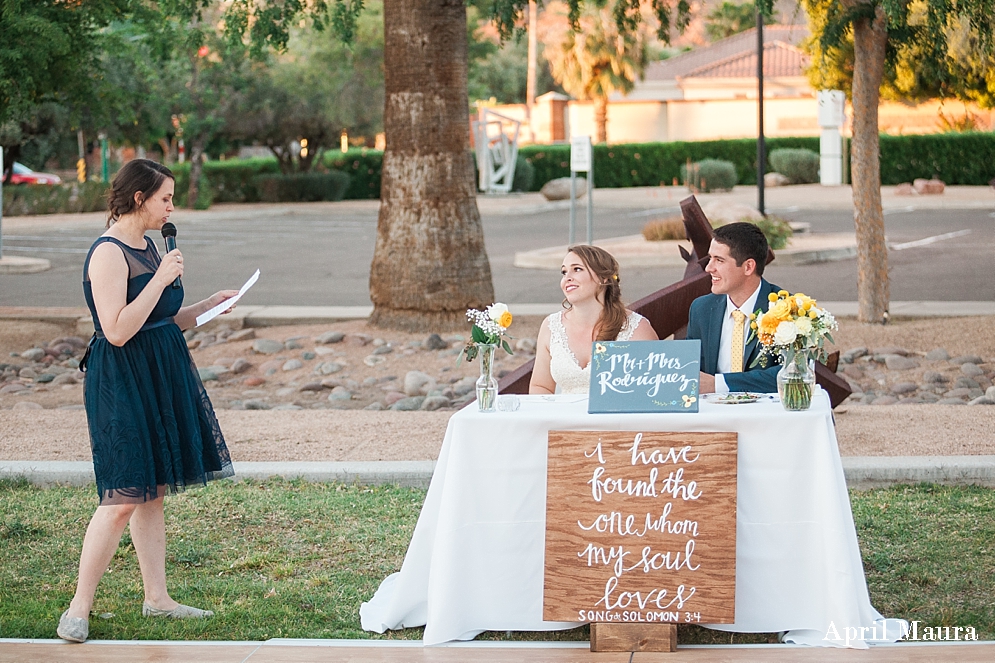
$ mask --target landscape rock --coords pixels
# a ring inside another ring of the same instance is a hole
[[[198,373],[202,382],[217,381],[222,374],[227,372],[227,370],[220,366],[210,366],[206,367],[198,367]]]
[[[987,388],[985,396],[989,398],[995,400],[995,386],[994,386]]]
[[[384,400],[388,407],[401,400],[402,400],[408,397],[403,393],[395,391],[391,391],[386,393]]]
[[[916,391],[918,387],[917,387],[916,383],[910,382],[900,382],[893,385],[891,389],[893,394],[899,395],[911,393]]]
[[[427,350],[434,350],[447,349],[450,344],[443,340],[439,334],[433,333],[421,344]]]
[[[315,366],[315,373],[323,375],[329,375],[340,372],[344,368],[343,364],[336,362],[325,362]]]
[[[288,350],[301,349],[304,347],[298,338],[292,338],[284,342],[284,347]]]
[[[942,348],[936,348],[926,353],[925,358],[928,360],[935,361],[942,360],[944,361],[949,359],[950,357],[946,349]]]
[[[980,384],[974,380],[970,378],[964,377],[959,377],[954,383],[953,388],[980,389]]]
[[[420,408],[425,399],[425,396],[415,396],[411,397],[407,397],[397,401],[390,406],[390,409],[396,411],[414,411]]]
[[[937,401],[936,404],[941,405],[964,405],[966,404],[964,400],[959,398],[944,398]]]
[[[926,371],[923,375],[923,381],[927,383],[944,383],[949,382],[949,378],[943,374],[935,371]]]
[[[321,382],[309,382],[299,387],[299,391],[304,392],[313,392],[322,391],[324,387]]]
[[[472,377],[468,376],[461,379],[452,385],[452,389],[456,395],[461,396],[465,395],[474,391],[475,387],[476,379]]]
[[[450,402],[448,398],[439,395],[437,396],[429,396],[425,398],[420,407],[421,410],[428,411],[434,411],[442,408],[449,407]]]
[[[38,376],[35,381],[40,384],[44,384],[52,382],[56,376],[54,373],[50,373],[46,372],[48,373],[43,373]]]
[[[352,345],[360,346],[364,346],[370,343],[372,339],[370,336],[363,334],[349,334],[346,338],[346,342]]]
[[[259,354],[274,354],[285,349],[284,344],[274,340],[262,338],[254,341],[252,345],[253,351]]]
[[[334,387],[328,398],[331,401],[347,401],[352,399],[352,394],[349,390],[342,386]]]
[[[948,391],[944,394],[944,399],[958,398],[962,398],[969,397],[972,389],[964,387],[965,388],[958,388],[952,389]]]
[[[237,358],[231,365],[229,370],[234,374],[240,374],[251,368],[252,364],[244,358]]]
[[[918,368],[920,364],[915,359],[897,354],[885,354],[885,364],[889,370],[908,370]]]
[[[534,339],[528,338],[520,338],[515,344],[515,350],[528,354],[534,354],[536,349],[536,343]]]
[[[965,376],[973,378],[979,376],[984,375],[984,370],[975,363],[966,362],[961,365],[961,371]]]
[[[918,195],[934,195],[944,193],[945,186],[944,182],[938,179],[928,179],[918,178],[913,181],[912,187]]]
[[[858,359],[868,354],[868,349],[865,347],[855,347],[857,348],[852,348],[841,354],[841,361],[844,363],[852,363]]]
[[[311,351],[305,351],[301,353],[301,360],[308,361],[314,360],[317,356],[315,352]]]
[[[361,409],[366,410],[379,411],[384,410],[384,405],[378,401],[374,401]]]
[[[908,356],[910,353],[904,348],[897,346],[886,346],[881,348],[875,348],[873,352],[874,355],[879,355],[883,356],[892,355]]]
[[[864,378],[864,372],[858,367],[852,365],[848,365],[842,371],[844,375],[855,380],[859,380]]]
[[[34,362],[41,360],[46,354],[45,350],[41,348],[32,348],[20,353],[21,357],[29,361]]]
[[[870,403],[873,405],[891,405],[897,403],[898,399],[892,396],[878,396]]]
[[[780,173],[774,172],[764,174],[764,185],[767,187],[776,187],[789,185],[792,183],[790,178]]]
[[[373,367],[382,363],[386,362],[386,357],[382,355],[372,354],[364,358],[363,362],[366,366]]]
[[[82,377],[83,374],[77,371],[67,372],[56,376],[53,381],[53,385],[58,385],[77,384]]]
[[[244,380],[243,385],[250,387],[254,387],[259,386],[265,383],[267,381],[263,378],[258,376],[250,376]]]
[[[950,360],[950,363],[956,365],[961,365],[965,363],[981,364],[984,363],[980,357],[976,355],[963,355]]]
[[[33,380],[38,377],[38,373],[30,367],[25,367],[18,372],[18,376],[21,378]]]
[[[281,359],[274,359],[262,363],[258,369],[265,375],[270,375],[282,368],[285,360]]]
[[[14,404],[11,409],[14,410],[36,410],[43,409],[43,406],[37,403],[29,401],[21,401]]]
[[[762,219],[763,217],[757,209],[749,204],[732,202],[723,200],[713,200],[701,205],[703,211],[707,219],[713,223],[719,222],[724,223]]]
[[[430,376],[423,372],[414,370],[409,372],[405,375],[404,382],[404,393],[409,396],[416,396],[420,395],[422,387],[427,384],[434,383],[434,379]]]
[[[968,405],[995,405],[995,400],[988,398],[985,396],[980,396],[968,402]]]
[[[341,342],[345,337],[345,333],[338,331],[328,331],[315,338],[315,342],[319,344],[332,344]]]
[[[261,400],[255,399],[251,399],[243,402],[244,409],[249,410],[268,410],[272,409],[272,405]]]
[[[287,371],[296,370],[302,368],[304,365],[302,361],[298,359],[291,359],[282,364],[282,370]]]
[[[235,331],[227,337],[227,342],[235,342],[256,339],[256,333],[254,329],[249,328]]]
[[[382,355],[389,354],[393,352],[393,347],[388,344],[378,346],[373,352],[373,355]]]
[[[547,201],[570,200],[571,182],[571,177],[562,177],[550,180],[541,188],[540,192]],[[586,194],[587,186],[586,178],[577,176],[576,179],[576,197],[580,197]]]

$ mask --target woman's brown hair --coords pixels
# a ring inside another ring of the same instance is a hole
[[[134,159],[123,166],[114,177],[111,188],[108,194],[108,214],[107,227],[118,220],[122,215],[133,213],[141,207],[147,199],[159,189],[167,178],[175,181],[175,176],[167,167],[154,161],[146,159]],[[135,193],[141,193],[140,202],[136,202]]]
[[[599,298],[603,306],[595,331],[595,341],[615,341],[627,321],[626,309],[621,297],[618,261],[610,253],[598,247],[589,245],[576,245],[567,250],[578,256],[599,282]],[[569,307],[565,300],[564,305]]]

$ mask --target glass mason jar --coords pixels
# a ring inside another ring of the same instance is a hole
[[[498,383],[493,374],[493,365],[494,353],[497,348],[496,344],[477,343],[478,355],[480,362],[480,376],[476,382],[476,391],[478,410],[482,412],[495,412],[498,394]]]
[[[783,350],[781,354],[781,368],[777,375],[778,392],[784,410],[793,411],[805,410],[810,409],[815,381],[814,360],[810,358],[808,352],[804,350]]]

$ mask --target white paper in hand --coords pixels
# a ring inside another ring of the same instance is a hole
[[[196,326],[200,326],[211,320],[232,307],[252,286],[257,281],[261,271],[258,268],[255,272],[239,290],[238,294],[224,301],[196,318]]]

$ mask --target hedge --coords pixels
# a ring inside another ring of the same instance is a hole
[[[341,200],[350,182],[350,176],[340,171],[318,172],[295,173],[287,175],[279,174],[265,174],[254,177],[254,183],[264,202],[292,202],[337,201]]]
[[[84,183],[70,182],[59,185],[4,185],[2,207],[3,214],[8,216],[102,211],[107,209],[107,192],[109,187],[101,182],[89,181]]]
[[[680,167],[689,160],[696,162],[708,158],[730,161],[735,165],[740,185],[756,184],[756,139],[738,140],[602,145],[594,145],[594,181],[596,187],[658,186],[672,183],[675,177],[680,182]],[[880,140],[882,185],[892,185],[935,176],[952,185],[986,185],[995,175],[995,133],[968,133],[897,136],[881,135]],[[523,146],[519,151],[537,169],[532,191],[538,191],[548,180],[569,176],[569,144],[545,146]],[[819,152],[819,137],[769,138],[766,142],[767,152],[782,148],[800,148]]]

